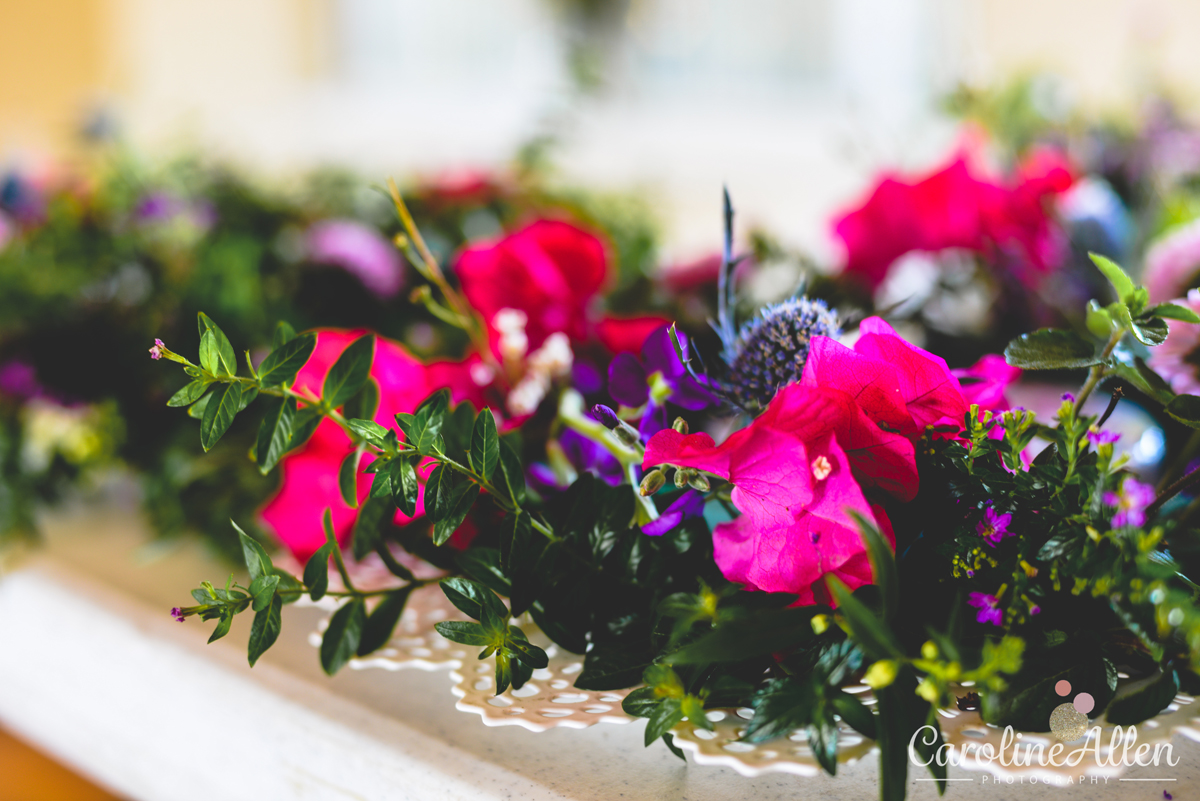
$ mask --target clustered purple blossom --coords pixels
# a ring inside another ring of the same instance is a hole
[[[979,610],[976,618],[978,623],[990,623],[997,626],[1002,625],[1003,613],[999,606],[999,599],[995,596],[978,592],[971,592],[968,597],[969,605]]]
[[[976,529],[977,534],[988,542],[990,546],[995,547],[1004,538],[1008,536],[1015,536],[1008,528],[1012,518],[1011,513],[997,514],[993,503],[989,502],[985,510],[984,520],[978,523]]]
[[[1119,433],[1105,430],[1089,430],[1086,436],[1089,441],[1096,446],[1115,443],[1120,437]]]
[[[185,621],[185,615],[183,614],[183,610],[179,607],[175,607],[171,609],[171,615],[174,620],[181,623]]]
[[[166,347],[161,339],[155,338],[155,345],[149,349],[150,356],[154,360],[160,360],[162,357],[162,349]]]
[[[1156,494],[1153,486],[1139,482],[1131,478],[1127,478],[1124,482],[1120,493],[1106,492],[1103,499],[1105,504],[1114,507],[1118,510],[1112,519],[1111,524],[1113,528],[1119,528],[1127,526],[1139,527],[1145,524],[1145,509],[1154,501]]]

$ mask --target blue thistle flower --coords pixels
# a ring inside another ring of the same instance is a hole
[[[803,372],[811,338],[815,336],[837,337],[841,332],[837,317],[822,301],[798,297],[763,308],[755,317],[744,324],[724,355],[730,367],[724,386],[732,399],[746,410],[764,409],[781,387],[799,380]]]

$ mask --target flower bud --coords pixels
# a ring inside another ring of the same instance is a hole
[[[693,474],[688,476],[687,483],[691,488],[700,492],[708,492],[711,488],[707,477],[701,473],[693,471]]]
[[[689,427],[687,421],[681,417],[677,417],[672,424],[672,428],[676,431],[684,435],[689,434]]]
[[[621,421],[614,410],[612,408],[602,404],[595,404],[591,410],[591,416],[610,430],[614,429],[620,425]]]
[[[655,469],[645,474],[641,482],[639,491],[642,496],[649,496],[654,494],[666,484],[666,475],[659,469]]]
[[[612,430],[619,442],[629,447],[634,447],[640,444],[640,435],[638,431],[628,424],[619,420],[619,425]]]
[[[693,471],[689,468],[677,468],[674,474],[674,483],[676,487],[681,489],[687,485],[690,478],[690,475]]]
[[[892,660],[881,660],[872,664],[863,677],[863,682],[874,689],[881,689],[891,685],[895,681],[898,671],[898,664]]]

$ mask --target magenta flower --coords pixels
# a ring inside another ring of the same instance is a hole
[[[1142,483],[1132,478],[1126,478],[1119,493],[1107,492],[1104,496],[1104,503],[1118,509],[1111,521],[1112,528],[1121,528],[1127,526],[1139,527],[1145,524],[1145,509],[1155,500],[1156,494],[1152,485]]]
[[[977,592],[971,592],[968,597],[969,605],[979,610],[976,617],[978,623],[988,623],[998,626],[1002,625],[1004,613],[999,606],[999,599],[993,595]]]
[[[1169,383],[1172,390],[1178,394],[1200,394],[1200,325],[1174,320],[1169,320],[1169,337],[1163,344],[1151,350],[1148,360],[1149,366]],[[1200,313],[1200,290],[1195,289],[1190,291],[1185,299],[1177,299],[1173,302]]]
[[[149,350],[150,355],[153,360],[160,360],[162,357],[162,350],[165,346],[161,339],[155,338],[155,345],[151,348]]]
[[[312,226],[307,235],[308,256],[311,261],[340,267],[356,277],[368,290],[382,298],[391,298],[399,292],[404,282],[403,266],[397,250],[375,229],[353,220],[324,220]]]
[[[715,559],[725,578],[763,591],[796,593],[802,605],[827,599],[821,577],[832,573],[853,589],[872,581],[872,573],[861,537],[848,509],[874,520],[893,543],[890,524],[881,507],[867,503],[855,473],[910,500],[917,487],[912,444],[903,437],[883,431],[868,420],[849,395],[843,391],[792,384],[781,389],[764,413],[717,447],[707,434],[684,435],[670,428],[656,433],[648,443],[643,468],[664,464],[694,468],[726,479],[733,484],[732,502],[743,514],[733,521],[720,524],[713,531]]]
[[[1105,444],[1114,444],[1120,437],[1119,433],[1106,430],[1089,430],[1086,435],[1088,441],[1097,446]]]
[[[24,361],[14,360],[0,366],[0,394],[24,400],[42,396],[45,391],[43,387],[37,379],[34,366]]]
[[[1004,393],[1008,386],[1020,378],[1023,370],[1008,364],[1002,355],[990,354],[981,357],[972,367],[953,370],[952,374],[959,380],[962,394],[968,405],[977,404],[981,410],[1004,411],[1011,407]]]
[[[179,607],[175,607],[171,609],[171,614],[172,618],[181,623],[185,621],[185,617],[181,608]]]
[[[979,522],[976,529],[978,535],[986,540],[994,548],[1003,538],[1015,535],[1007,529],[1013,516],[1009,513],[998,515],[995,510],[994,505],[990,501],[985,509],[984,520]]]

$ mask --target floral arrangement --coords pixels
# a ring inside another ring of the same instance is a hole
[[[414,589],[434,582],[469,620],[438,623],[439,633],[494,660],[496,693],[524,685],[548,658],[520,627],[528,618],[559,648],[586,656],[576,688],[628,689],[623,709],[647,720],[644,740],[677,750],[670,731],[684,721],[706,728],[708,707],[752,708],[743,738],[760,743],[802,727],[821,766],[836,772],[839,719],[878,744],[882,799],[904,798],[911,741],[944,789],[938,708],[977,708],[987,722],[1045,732],[1066,680],[1113,723],[1137,723],[1158,714],[1180,690],[1197,691],[1200,642],[1189,497],[1200,480],[1195,467],[1157,490],[1128,472],[1106,422],[1125,393],[1154,400],[1178,426],[1200,428],[1200,396],[1178,393],[1147,362],[1149,354],[1200,332],[1200,316],[1185,302],[1156,302],[1111,259],[1092,256],[1112,300],[1088,304],[1078,328],[1034,329],[963,370],[903,338],[879,315],[851,324],[822,300],[800,294],[738,318],[732,208],[726,195],[724,247],[716,273],[714,336],[690,336],[670,321],[605,317],[595,305],[609,278],[605,242],[578,225],[547,219],[463,248],[444,269],[393,185],[398,248],[421,277],[424,307],[470,343],[460,357],[424,362],[399,343],[366,330],[276,328],[269,354],[239,353],[216,322],[201,312],[196,362],[156,339],[149,355],[181,365],[188,381],[167,401],[199,420],[201,445],[210,451],[254,409],[252,460],[263,474],[279,467],[283,485],[261,514],[304,570],[289,573],[235,523],[250,580],[201,585],[173,616],[217,621],[212,640],[225,636],[237,614],[254,614],[247,653],[251,666],[277,640],[286,603],[332,596],[341,602],[323,634],[319,660],[328,674],[386,644]],[[996,207],[997,188],[958,166],[939,179],[967,186],[979,197],[978,231],[949,235],[945,243],[982,252],[1016,241],[1037,272],[1046,228],[1043,206]],[[1008,405],[1005,390],[1025,370],[1087,371],[1051,419]],[[395,580],[385,589],[358,589],[347,560],[378,558]],[[1090,395],[1111,385],[1112,401],[1100,416],[1083,412]],[[1029,237],[1011,238],[1003,221],[1036,217]],[[878,703],[870,706],[844,688],[859,681],[871,686]],[[1118,671],[1146,681],[1118,696]],[[416,578],[417,559],[439,569],[435,578]],[[963,208],[953,202],[929,214],[934,220]]]

